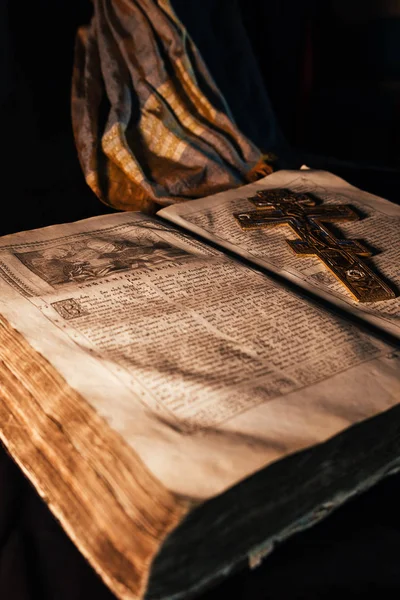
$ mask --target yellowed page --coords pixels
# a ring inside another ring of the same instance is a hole
[[[158,214],[163,217],[279,275],[347,311],[399,338],[400,334],[400,206],[355,188],[340,178],[324,171],[303,170],[299,171],[279,171],[253,184],[202,199],[172,206],[162,210]],[[343,237],[354,240],[361,240],[374,249],[374,256],[367,262],[387,280],[397,295],[394,299],[377,302],[359,303],[316,256],[296,256],[286,243],[286,239],[296,239],[296,235],[287,227],[278,227],[261,230],[242,231],[232,214],[255,209],[247,199],[258,191],[281,187],[300,192],[313,192],[327,204],[349,204],[358,209],[362,217],[359,221],[341,222],[336,225]]]
[[[323,441],[355,423],[396,405],[400,395],[399,356],[391,347],[278,286],[266,276],[245,267],[225,255],[138,213],[121,213],[0,238],[0,312],[117,433],[133,449],[148,468],[170,491],[201,500],[219,493],[260,468],[295,451]]]

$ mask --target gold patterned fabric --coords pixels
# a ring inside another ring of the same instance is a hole
[[[94,14],[90,26],[79,29],[77,37],[72,92],[72,114],[74,134],[79,157],[87,182],[101,200],[112,207],[125,210],[136,209],[150,210],[154,207],[208,195],[248,182],[270,173],[272,169],[257,147],[238,130],[220,93],[185,28],[174,13],[169,0],[94,0]]]

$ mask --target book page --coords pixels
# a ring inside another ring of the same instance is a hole
[[[116,214],[7,236],[0,239],[0,311],[14,328],[61,373],[64,378],[137,453],[149,469],[169,490],[200,500],[219,493],[255,471],[291,453],[323,441],[351,425],[390,408],[400,399],[399,354],[390,346],[281,287],[272,280],[171,227],[137,213]]]
[[[158,215],[175,223],[235,253],[307,290],[395,336],[400,338],[400,206],[357,189],[338,177],[323,171],[302,170],[298,171],[279,171],[258,182],[210,197],[172,206],[160,211]],[[395,294],[395,298],[377,302],[359,303],[346,288],[315,255],[296,255],[285,241],[298,239],[290,227],[284,226],[253,230],[242,230],[232,214],[256,209],[247,199],[258,191],[283,187],[298,192],[312,192],[325,204],[348,204],[355,208],[361,218],[356,221],[327,224],[328,228],[334,226],[339,238],[360,241],[372,250],[372,257],[364,260],[372,270],[384,278]]]

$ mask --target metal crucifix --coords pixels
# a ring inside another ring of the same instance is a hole
[[[373,254],[359,242],[345,239],[338,239],[321,223],[358,220],[358,216],[349,205],[318,205],[318,198],[311,193],[296,193],[289,190],[278,188],[259,192],[248,200],[254,204],[257,210],[253,211],[237,213],[233,215],[244,230],[267,228],[279,225],[289,225],[300,239],[286,241],[292,250],[299,255],[316,255],[360,302],[371,302],[395,298],[394,292],[362,261],[361,257],[368,257]]]

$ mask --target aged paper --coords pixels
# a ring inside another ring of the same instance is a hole
[[[168,489],[195,499],[205,499],[220,492],[260,468],[292,452],[323,441],[347,427],[393,406],[400,399],[399,356],[393,348],[277,285],[274,281],[181,232],[138,213],[121,213],[0,238],[0,312],[40,352],[134,450]]]
[[[159,212],[159,215],[230,250],[310,291],[393,335],[400,337],[400,206],[359,190],[336,176],[322,171],[303,170],[299,171],[280,171],[256,183],[234,190],[203,199],[172,206]],[[361,218],[357,221],[337,223],[334,228],[339,232],[338,237],[361,241],[372,249],[373,257],[366,260],[372,269],[385,278],[397,295],[394,299],[381,302],[359,303],[316,256],[296,256],[285,241],[297,239],[292,230],[284,226],[262,230],[242,231],[232,214],[255,209],[247,199],[259,190],[283,187],[294,191],[315,193],[325,204],[349,204],[356,209]]]

